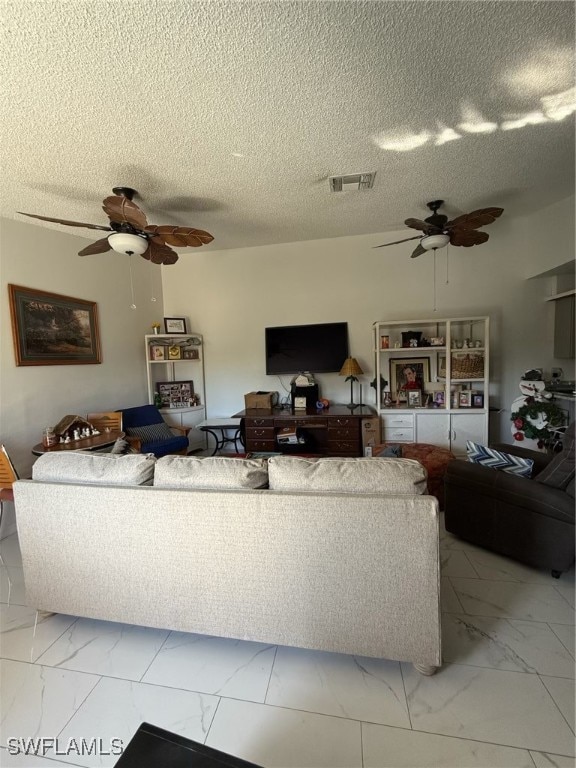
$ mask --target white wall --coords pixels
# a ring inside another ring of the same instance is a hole
[[[129,260],[113,252],[81,258],[76,253],[90,241],[75,234],[10,220],[2,220],[0,230],[0,435],[21,474],[28,475],[33,459],[29,449],[41,438],[42,427],[56,423],[65,414],[122,408],[147,401],[143,335],[164,315],[190,317],[191,329],[204,335],[207,411],[210,416],[227,416],[243,408],[243,393],[256,389],[283,390],[278,377],[267,377],[264,368],[264,327],[272,325],[348,321],[351,351],[367,373],[361,378],[365,402],[374,402],[369,383],[374,376],[372,324],[378,320],[433,317],[433,256],[429,253],[411,261],[411,243],[374,250],[372,246],[406,236],[407,231],[224,251],[207,248],[183,251],[177,264],[161,270],[142,259],[134,259],[137,311],[130,310]],[[450,283],[445,285],[446,250],[437,255],[437,317],[490,314],[492,321],[492,404],[506,409],[494,427],[493,437],[509,438],[509,406],[518,391],[518,381],[525,369],[567,365],[552,358],[551,305],[543,300],[546,294],[545,280],[526,279],[574,259],[574,197],[532,215],[514,220],[504,216],[490,227],[490,241],[476,249],[453,248],[449,249]],[[7,287],[8,282],[98,302],[103,360],[101,365],[17,367],[14,360]],[[319,375],[321,394],[335,402],[348,402],[349,385],[336,374]],[[282,377],[283,386],[288,387],[290,377]],[[149,300],[157,292],[158,302]]]
[[[291,378],[266,376],[264,364],[264,330],[265,326],[340,321],[348,321],[351,351],[367,374],[361,378],[365,402],[374,402],[374,392],[368,385],[374,375],[372,324],[379,320],[443,317],[490,314],[492,324],[492,373],[491,404],[508,410],[493,422],[493,438],[509,438],[509,405],[518,392],[519,377],[529,368],[557,365],[552,356],[552,336],[543,281],[526,279],[574,257],[574,197],[535,215],[514,219],[503,217],[489,228],[490,241],[475,248],[449,248],[449,284],[445,284],[447,250],[437,254],[437,312],[433,305],[433,253],[411,260],[412,243],[374,250],[372,246],[406,236],[406,231],[222,251],[208,249],[184,254],[176,267],[163,270],[164,304],[168,314],[190,316],[193,329],[204,335],[207,409],[209,416],[227,416],[243,408],[243,393],[257,389],[285,391]],[[318,375],[322,395],[335,402],[348,402],[350,386],[336,374]]]
[[[1,220],[0,233],[0,442],[4,443],[19,473],[28,476],[34,458],[29,450],[40,441],[43,427],[57,423],[66,414],[85,415],[88,411],[113,410],[147,402],[143,334],[150,333],[152,321],[161,321],[163,314],[160,268],[138,257],[133,257],[137,310],[130,310],[131,299],[128,258],[113,252],[80,258],[76,253],[91,241],[76,235],[11,220]],[[102,364],[16,367],[15,362],[7,287],[9,283],[97,302],[101,336]],[[151,282],[158,299],[156,303],[151,302]]]

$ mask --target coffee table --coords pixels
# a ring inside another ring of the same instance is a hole
[[[104,432],[100,434],[68,443],[59,443],[50,447],[45,447],[41,442],[32,448],[32,453],[37,456],[47,453],[63,451],[90,451],[99,449],[114,444],[116,440],[125,436],[125,432],[121,431],[112,431],[108,432]]]
[[[123,754],[115,764],[116,768],[262,768],[255,764],[246,761],[147,723],[142,723],[127,746]]]

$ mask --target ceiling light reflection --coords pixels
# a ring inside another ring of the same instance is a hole
[[[504,131],[514,130],[528,126],[561,121],[576,111],[576,86],[562,92],[545,96],[540,99],[542,109],[529,112],[525,114],[504,115],[501,124],[486,121],[478,109],[469,103],[464,103],[461,108],[464,121],[456,126],[462,131],[473,134],[490,134],[496,132],[499,128]],[[374,143],[383,150],[402,152],[414,150],[424,145],[433,138],[435,147],[463,137],[456,130],[438,122],[436,133],[424,130],[419,133],[382,133],[371,136]]]
[[[429,131],[423,131],[419,134],[398,134],[392,135],[383,133],[373,137],[374,142],[382,149],[401,152],[413,150],[423,145],[429,141],[432,135]]]
[[[551,120],[558,121],[563,119],[576,111],[576,86],[562,92],[544,97],[540,100],[542,104],[545,115]]]
[[[498,130],[498,124],[493,122],[486,121],[480,112],[471,104],[464,103],[461,108],[462,114],[464,121],[456,126],[461,130],[468,133],[492,133]]]
[[[540,111],[536,111],[525,115],[519,115],[511,116],[500,124],[503,131],[513,130],[524,127],[528,125],[534,125],[549,122],[548,118]]]
[[[454,129],[447,127],[441,124],[438,124],[439,131],[436,135],[435,144],[436,146],[440,146],[448,142],[461,138],[461,134],[457,133]]]

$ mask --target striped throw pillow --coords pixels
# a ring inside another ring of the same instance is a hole
[[[136,427],[126,428],[126,432],[129,436],[139,438],[143,444],[154,443],[174,438],[174,434],[165,422],[161,422],[154,424]]]
[[[503,471],[520,477],[531,478],[534,462],[532,459],[523,458],[506,453],[484,446],[478,444],[468,440],[466,445],[468,458],[470,462],[477,463],[489,468]]]

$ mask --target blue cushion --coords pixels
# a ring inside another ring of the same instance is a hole
[[[162,416],[156,406],[152,405],[142,405],[144,406],[135,407],[122,410],[122,419],[123,427],[127,432],[127,428],[138,427],[153,424],[164,423]]]
[[[158,458],[169,454],[178,453],[188,447],[188,438],[184,436],[174,436],[174,434],[170,440],[164,440],[157,442],[142,443],[141,448],[141,453],[152,453]]]
[[[466,446],[469,461],[480,464],[486,467],[499,470],[521,477],[530,478],[531,476],[534,463],[532,459],[523,458],[506,453],[484,446],[478,444],[468,440]]]

